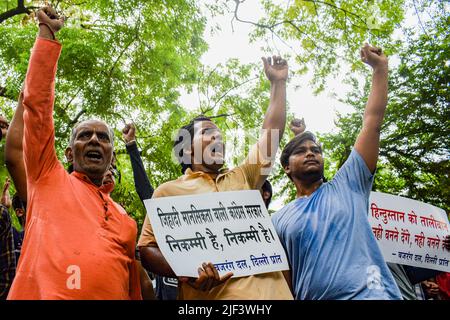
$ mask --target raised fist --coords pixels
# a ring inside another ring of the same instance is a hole
[[[361,56],[361,60],[365,63],[369,65],[374,69],[381,68],[387,68],[388,64],[388,60],[386,56],[382,53],[382,49],[371,46],[370,46],[366,43],[363,48],[362,47],[360,52]]]
[[[290,124],[290,129],[294,134],[296,136],[304,132],[306,128],[305,121],[304,123],[304,118],[300,119],[293,119]]]
[[[9,192],[10,183],[10,179],[8,178],[7,178],[4,185],[1,200],[0,198],[0,203],[9,209],[11,207],[12,203]]]
[[[123,130],[122,131],[122,135],[125,142],[128,143],[134,140],[135,140],[135,128],[134,124],[130,123],[132,124],[127,124]]]
[[[44,24],[51,28],[51,32],[54,33],[58,32],[63,26],[64,25],[65,17],[63,16],[60,17],[57,13],[55,9],[49,6],[47,6],[40,9],[37,13],[37,18],[39,22]]]

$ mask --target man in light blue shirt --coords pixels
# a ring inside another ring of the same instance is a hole
[[[306,132],[298,135],[287,144],[281,155],[281,163],[286,173],[296,186],[298,197],[273,216],[273,223],[288,255],[291,268],[292,289],[296,299],[402,299],[401,294],[387,266],[370,227],[367,216],[369,196],[371,189],[379,151],[379,139],[381,125],[387,103],[387,89],[388,65],[386,56],[379,49],[365,45],[361,51],[361,59],[373,68],[372,88],[364,114],[363,127],[347,160],[330,182],[324,183],[322,151],[313,134]]]

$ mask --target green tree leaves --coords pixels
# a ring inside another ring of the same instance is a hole
[[[324,89],[325,82],[329,76],[335,76],[339,74],[343,63],[352,65],[353,70],[360,69],[362,64],[357,62],[359,49],[364,42],[369,41],[373,44],[382,47],[389,52],[395,52],[399,44],[392,40],[393,31],[404,18],[404,10],[403,1],[386,0],[378,1],[354,0],[350,1],[310,0],[302,0],[279,2],[268,0],[261,0],[266,15],[258,21],[250,21],[239,15],[239,8],[243,1],[224,1],[234,13],[236,20],[242,23],[249,23],[254,26],[253,39],[264,40],[268,43],[267,48],[269,52],[273,51],[273,39],[276,38],[281,40],[287,50],[294,56],[296,61],[301,66],[296,70],[298,74],[303,74],[310,68],[313,73],[313,86],[317,92]]]
[[[67,144],[71,129],[76,122],[91,118],[101,118],[120,131],[126,122],[134,120],[140,130],[139,134],[147,164],[158,163],[148,171],[155,177],[153,181],[156,186],[179,172],[174,166],[164,166],[170,163],[170,149],[171,133],[179,124],[180,117],[186,113],[177,101],[179,88],[194,84],[201,70],[200,57],[207,47],[202,38],[205,22],[195,1],[188,0],[160,1],[69,1],[58,1],[57,9],[69,15],[66,26],[57,36],[63,47],[58,67],[54,118],[55,122],[57,151],[60,159]],[[24,20],[25,14],[12,16],[0,24],[0,86],[1,90],[0,105],[2,112],[11,115],[11,109],[15,105],[27,68],[30,51],[37,33],[37,27],[31,16]],[[124,179],[124,185],[117,187],[118,202],[124,202],[134,214],[140,205],[126,200],[133,199],[128,193],[135,189],[131,179]],[[129,161],[123,156],[123,145],[117,138],[118,150],[122,154],[119,159],[128,171]],[[2,2],[0,13],[7,11],[6,5]],[[16,1],[7,1],[9,9]],[[29,1],[24,4],[30,6],[35,2]]]
[[[449,153],[450,137],[450,110],[449,106],[450,96],[449,86],[450,80],[449,71],[450,52],[449,45],[450,37],[448,16],[441,16],[428,24],[427,31],[409,39],[399,54],[400,62],[397,68],[391,71],[389,101],[382,131],[379,166],[374,185],[374,190],[400,195],[430,203],[450,211],[449,175],[450,169]],[[346,159],[360,129],[365,98],[369,92],[367,84],[363,93],[355,87],[355,91],[348,96],[346,102],[355,107],[355,113],[338,118],[337,124],[339,133],[323,135],[322,140],[333,161],[340,167]]]

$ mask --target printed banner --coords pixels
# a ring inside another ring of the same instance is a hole
[[[274,228],[259,191],[253,190],[218,192],[195,195],[157,198],[145,200],[145,205],[159,248],[177,276],[199,277],[197,270],[203,262],[212,262],[221,276],[231,271],[237,277],[289,269],[286,255]]]
[[[377,240],[386,261],[389,262],[448,272],[450,272],[449,262],[450,258],[450,253],[443,246],[443,240],[449,233],[449,224],[447,216],[444,210],[428,204],[407,198],[376,192],[372,192],[370,196],[369,205],[369,219],[374,235]]]

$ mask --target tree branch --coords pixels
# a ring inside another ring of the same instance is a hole
[[[81,116],[86,113],[87,109],[85,108],[83,108],[75,117],[74,119],[70,120],[70,125],[72,125],[76,124]]]
[[[12,100],[17,100],[17,97],[14,96],[7,92],[7,91],[6,87],[1,87],[0,85],[0,97],[2,97]]]
[[[240,4],[244,2],[244,0],[234,0],[235,2],[234,15],[232,20],[235,20],[244,23],[251,24],[257,27],[267,29],[271,32],[276,35],[280,38],[277,34],[274,29],[281,25],[289,25],[295,29],[298,32],[311,40],[318,49],[323,50],[323,49],[319,47],[314,39],[307,33],[301,29],[294,22],[294,20],[285,20],[275,23],[271,25],[263,24],[252,21],[242,19],[238,17],[238,11]],[[363,20],[360,16],[355,13],[342,8],[334,4],[325,1],[313,0],[301,0],[307,2],[312,2],[314,6],[317,17],[318,15],[317,8],[317,4],[325,5],[337,11],[342,11],[345,16],[345,20],[348,20],[352,25],[361,29],[371,31],[369,27],[367,26],[367,22]],[[353,16],[357,20],[361,21],[363,24],[363,26],[354,23],[348,16]]]
[[[230,114],[221,114],[214,116],[207,117],[211,119],[223,117],[229,117],[237,114],[238,113],[234,113]]]
[[[415,11],[415,12],[417,16],[419,25],[421,28],[426,37],[431,40],[431,39],[428,35],[423,25],[417,8],[416,3],[414,0],[412,1]]]
[[[365,21],[358,15],[353,12],[347,10],[337,6],[337,5],[334,4],[329,2],[316,0],[301,0],[307,2],[312,2],[316,7],[316,3],[322,4],[330,7],[336,10],[344,12],[346,15],[350,15],[361,21],[365,26],[364,28],[370,30],[367,25],[367,22]]]
[[[135,35],[125,46],[119,54],[113,65],[109,71],[109,77],[111,77],[114,70],[116,66],[119,62],[122,57],[129,48],[134,42],[138,40],[139,36],[140,20],[139,20],[136,25],[135,31]]]
[[[233,20],[243,23],[250,24],[256,27],[260,28],[267,29],[273,34],[279,38],[286,46],[287,44],[278,34],[275,30],[275,28],[281,25],[289,25],[293,28],[299,33],[303,35],[313,42],[316,48],[320,50],[324,51],[310,35],[304,31],[291,20],[285,20],[269,25],[247,20],[244,20],[238,17],[238,11],[240,4],[244,1],[238,0],[234,0],[236,5],[235,6]],[[305,61],[302,57],[293,50],[294,54],[299,57],[301,61]],[[309,53],[312,54],[312,50],[308,50]],[[291,49],[293,47],[289,46]]]
[[[17,7],[6,11],[0,14],[0,23],[4,22],[4,21],[17,15],[24,14],[30,14],[34,9],[38,9],[40,7],[29,6],[31,7],[25,7],[24,4],[24,0],[18,0],[17,3]]]
[[[215,109],[219,102],[225,97],[232,91],[235,89],[236,89],[241,86],[242,86],[247,83],[258,79],[259,77],[259,76],[257,77],[253,77],[255,78],[248,79],[245,81],[236,85],[229,89],[224,93],[216,100],[212,109]]]

